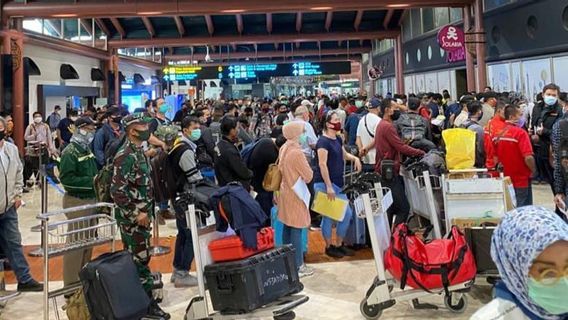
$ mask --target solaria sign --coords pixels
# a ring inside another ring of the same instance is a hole
[[[446,62],[456,62],[465,60],[465,35],[462,29],[458,27],[450,25],[447,25],[439,30],[437,38],[440,48],[446,51]]]

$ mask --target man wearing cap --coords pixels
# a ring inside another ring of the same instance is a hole
[[[69,144],[62,153],[59,167],[60,173],[60,180],[65,191],[62,202],[62,208],[68,208],[96,203],[93,180],[98,171],[95,158],[90,149],[90,145],[94,138],[95,134],[95,123],[88,117],[81,117],[75,121],[75,131],[72,136]],[[64,255],[63,262],[63,277],[64,285],[67,286],[79,281],[78,275],[83,265],[91,260],[92,249],[82,249],[73,251]],[[96,214],[96,210],[83,210],[66,214],[67,219],[73,219]],[[89,236],[88,233],[73,235],[77,238],[85,238]],[[67,231],[73,231],[77,226],[70,224]]]
[[[124,131],[121,125],[122,117],[122,111],[119,107],[113,106],[108,109],[106,114],[107,118],[107,122],[96,132],[93,145],[93,151],[96,158],[97,166],[100,169],[105,165],[107,160],[110,161],[110,159],[105,159],[105,150],[107,145],[113,141],[120,138],[124,132]]]
[[[480,120],[479,118],[479,123],[482,127],[486,127],[489,122],[494,116],[498,100],[497,101],[498,96],[496,92],[490,91],[491,92],[486,92],[484,95],[484,102],[482,108],[482,116]]]
[[[144,113],[134,113],[123,118],[123,124],[125,128],[126,140],[117,152],[113,162],[114,170],[111,186],[111,193],[114,201],[118,208],[116,215],[117,222],[120,229],[122,241],[125,249],[131,253],[135,262],[140,280],[151,301],[148,315],[169,319],[170,315],[163,311],[152,297],[153,279],[151,272],[148,266],[151,257],[149,251],[150,245],[149,240],[151,235],[152,187],[149,162],[144,154],[142,144],[150,138],[149,123],[152,119]]]
[[[359,120],[357,132],[356,144],[359,150],[363,165],[362,167],[364,172],[374,172],[376,154],[375,147],[375,135],[376,129],[381,120],[379,116],[380,110],[380,101],[376,98],[372,98],[370,102],[369,101],[368,113]]]

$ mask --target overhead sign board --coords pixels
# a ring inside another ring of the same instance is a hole
[[[286,63],[235,64],[227,66],[220,66],[216,67],[206,66],[202,67],[198,66],[183,66],[179,65],[166,67],[163,71],[165,80],[175,81],[184,80],[207,79],[247,79],[277,77],[298,76],[311,76],[328,75],[351,74],[351,64],[348,60],[339,62],[308,62]]]

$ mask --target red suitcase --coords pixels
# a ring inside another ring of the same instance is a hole
[[[274,248],[274,231],[271,227],[267,227],[260,230],[257,234],[257,250],[245,248],[240,238],[236,235],[212,241],[208,246],[210,252],[212,257],[213,261],[218,262],[230,261],[243,259],[264,251]]]

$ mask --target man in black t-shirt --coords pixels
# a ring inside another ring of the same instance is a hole
[[[58,125],[57,130],[57,138],[61,151],[68,145],[73,134],[75,129],[74,122],[78,119],[78,114],[76,110],[70,110],[67,115],[67,117],[61,120]]]

